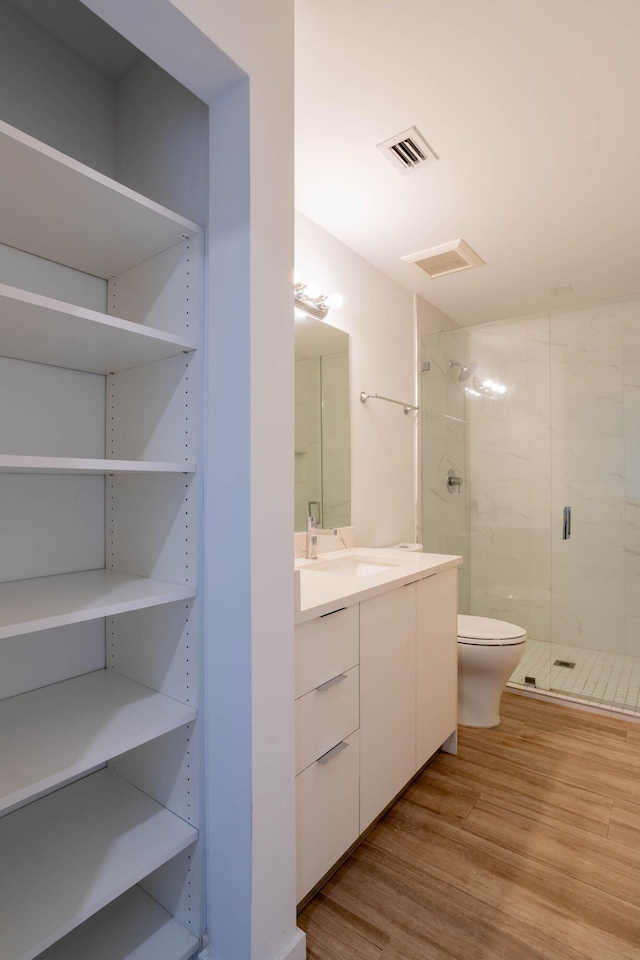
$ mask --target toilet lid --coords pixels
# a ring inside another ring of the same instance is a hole
[[[464,615],[458,615],[458,636],[462,643],[481,645],[507,645],[521,643],[526,639],[527,634],[525,629],[511,623],[484,617]]]

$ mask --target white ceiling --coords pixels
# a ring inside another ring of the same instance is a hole
[[[640,2],[634,0],[411,0],[296,0],[296,202],[299,210],[407,288],[424,296],[459,323],[471,324],[640,291]],[[486,266],[433,279],[399,257],[462,237],[486,262]],[[375,146],[414,124],[441,159],[403,177]],[[574,294],[551,297],[549,288],[572,283]]]

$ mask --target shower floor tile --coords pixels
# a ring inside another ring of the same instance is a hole
[[[527,682],[527,678],[535,678],[535,689],[547,691],[587,702],[625,710],[640,715],[640,658],[598,651],[565,644],[551,643],[530,638],[526,642],[525,655],[509,681],[510,685],[534,688],[533,684]],[[575,663],[574,668],[555,666],[554,660],[563,660]]]

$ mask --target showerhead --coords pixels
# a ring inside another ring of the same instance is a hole
[[[458,379],[459,382],[464,382],[474,373],[478,366],[478,361],[473,361],[466,365],[461,364],[460,362],[452,360],[448,362],[450,367],[460,367],[460,373]]]

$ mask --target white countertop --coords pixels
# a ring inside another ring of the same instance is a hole
[[[296,625],[330,612],[341,606],[348,606],[422,578],[460,565],[464,559],[460,556],[423,553],[412,553],[402,550],[383,548],[354,548],[322,554],[317,560],[299,559],[295,561],[295,569],[300,571],[300,610],[295,615]],[[360,576],[331,571],[312,570],[314,566],[336,559],[350,557],[381,561],[388,559],[391,568]]]

